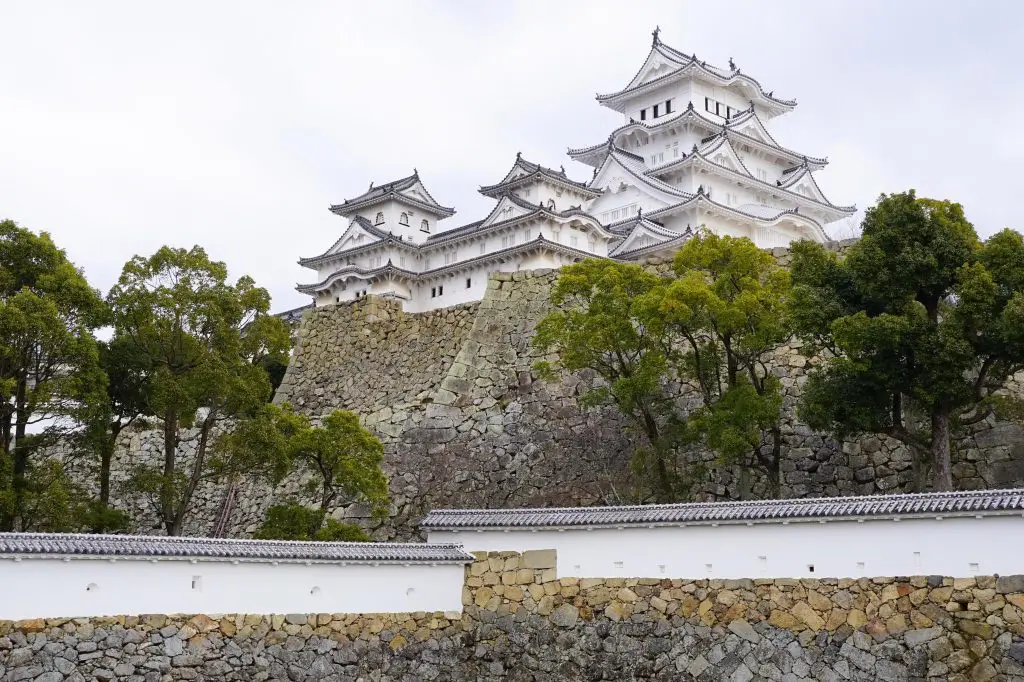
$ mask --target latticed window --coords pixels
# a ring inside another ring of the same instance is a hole
[[[404,212],[400,214],[400,224],[403,225],[408,226],[409,224],[408,214]]]
[[[425,232],[429,232],[430,230],[429,226],[429,222],[425,219],[421,221],[421,225],[420,227],[421,231]]]
[[[379,225],[384,224],[385,221],[383,212],[378,212],[376,215],[375,221],[374,225]]]

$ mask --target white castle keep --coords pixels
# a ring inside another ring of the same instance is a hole
[[[457,227],[441,227],[456,211],[435,201],[417,174],[376,186],[329,209],[349,221],[348,228],[324,254],[298,261],[316,272],[316,283],[297,286],[319,306],[355,300],[370,293],[399,299],[408,312],[418,312],[482,299],[490,273],[558,267],[593,256],[628,261],[673,254],[700,226],[718,234],[747,237],[763,248],[785,246],[801,238],[826,242],[825,225],[853,214],[856,207],[834,205],[823,195],[812,174],[828,163],[781,146],[767,130],[768,121],[795,108],[797,102],[779,98],[730,62],[729,68],[718,68],[662,43],[656,28],[649,54],[637,73],[622,90],[597,96],[598,103],[623,114],[624,122],[604,142],[567,151],[570,158],[595,168],[588,183],[570,179],[563,168],[554,170],[518,157],[502,181],[479,189],[497,203],[484,219]]]

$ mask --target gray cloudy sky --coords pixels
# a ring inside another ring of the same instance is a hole
[[[723,66],[729,58],[780,96],[797,98],[799,107],[773,123],[781,143],[833,162],[817,178],[832,201],[867,207],[882,192],[916,188],[920,194],[959,200],[983,236],[1007,226],[1024,229],[1020,179],[1024,153],[1021,39],[1024,5],[1016,0],[966,2],[891,0],[733,0],[713,3],[690,0],[357,1],[283,1],[67,2],[0,0],[0,216],[51,234],[104,293],[133,254],[149,254],[161,245],[202,245],[236,275],[247,273],[272,291],[276,311],[306,303],[292,286],[313,276],[294,261],[324,251],[345,226],[326,206],[418,168],[435,199],[457,208],[451,227],[483,217],[492,204],[475,190],[502,177],[518,152],[584,180],[591,170],[564,157],[566,148],[601,142],[620,121],[619,115],[596,105],[593,95],[621,88],[642,64],[656,23],[667,43]]]

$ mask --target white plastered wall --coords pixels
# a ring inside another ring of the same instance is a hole
[[[217,614],[238,613],[269,614],[306,613],[371,613],[461,610],[464,567],[460,564],[417,564],[343,565],[335,563],[232,563],[227,561],[147,560],[60,559],[30,558],[20,559],[0,558],[0,584],[11,586],[0,600],[0,620],[121,615],[195,613]]]
[[[467,551],[520,551],[536,549],[556,549],[557,567],[559,577],[643,577],[740,579],[745,578],[848,578],[913,575],[967,576],[1024,573],[1024,520],[1020,515],[929,519],[811,522],[683,526],[542,530],[430,532],[428,542],[461,542]]]

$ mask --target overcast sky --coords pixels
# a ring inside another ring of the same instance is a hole
[[[832,202],[867,207],[883,192],[916,188],[920,194],[960,201],[983,237],[1005,226],[1024,229],[1021,171],[1024,164],[1024,96],[1021,49],[1024,4],[1016,0],[967,2],[890,0],[576,1],[282,1],[64,2],[0,0],[0,216],[51,234],[105,294],[127,259],[167,244],[185,247],[198,243],[229,266],[232,276],[250,274],[273,294],[275,311],[307,303],[292,287],[316,277],[295,259],[322,253],[346,226],[327,206],[417,169],[436,200],[459,211],[446,222],[451,228],[483,217],[493,204],[475,191],[502,178],[517,153],[585,180],[592,170],[566,158],[565,149],[602,142],[621,116],[596,104],[593,94],[620,89],[646,57],[655,24],[666,43],[723,67],[730,58],[776,95],[799,100],[796,110],[772,122],[776,138],[789,147],[832,161],[816,178]]]

